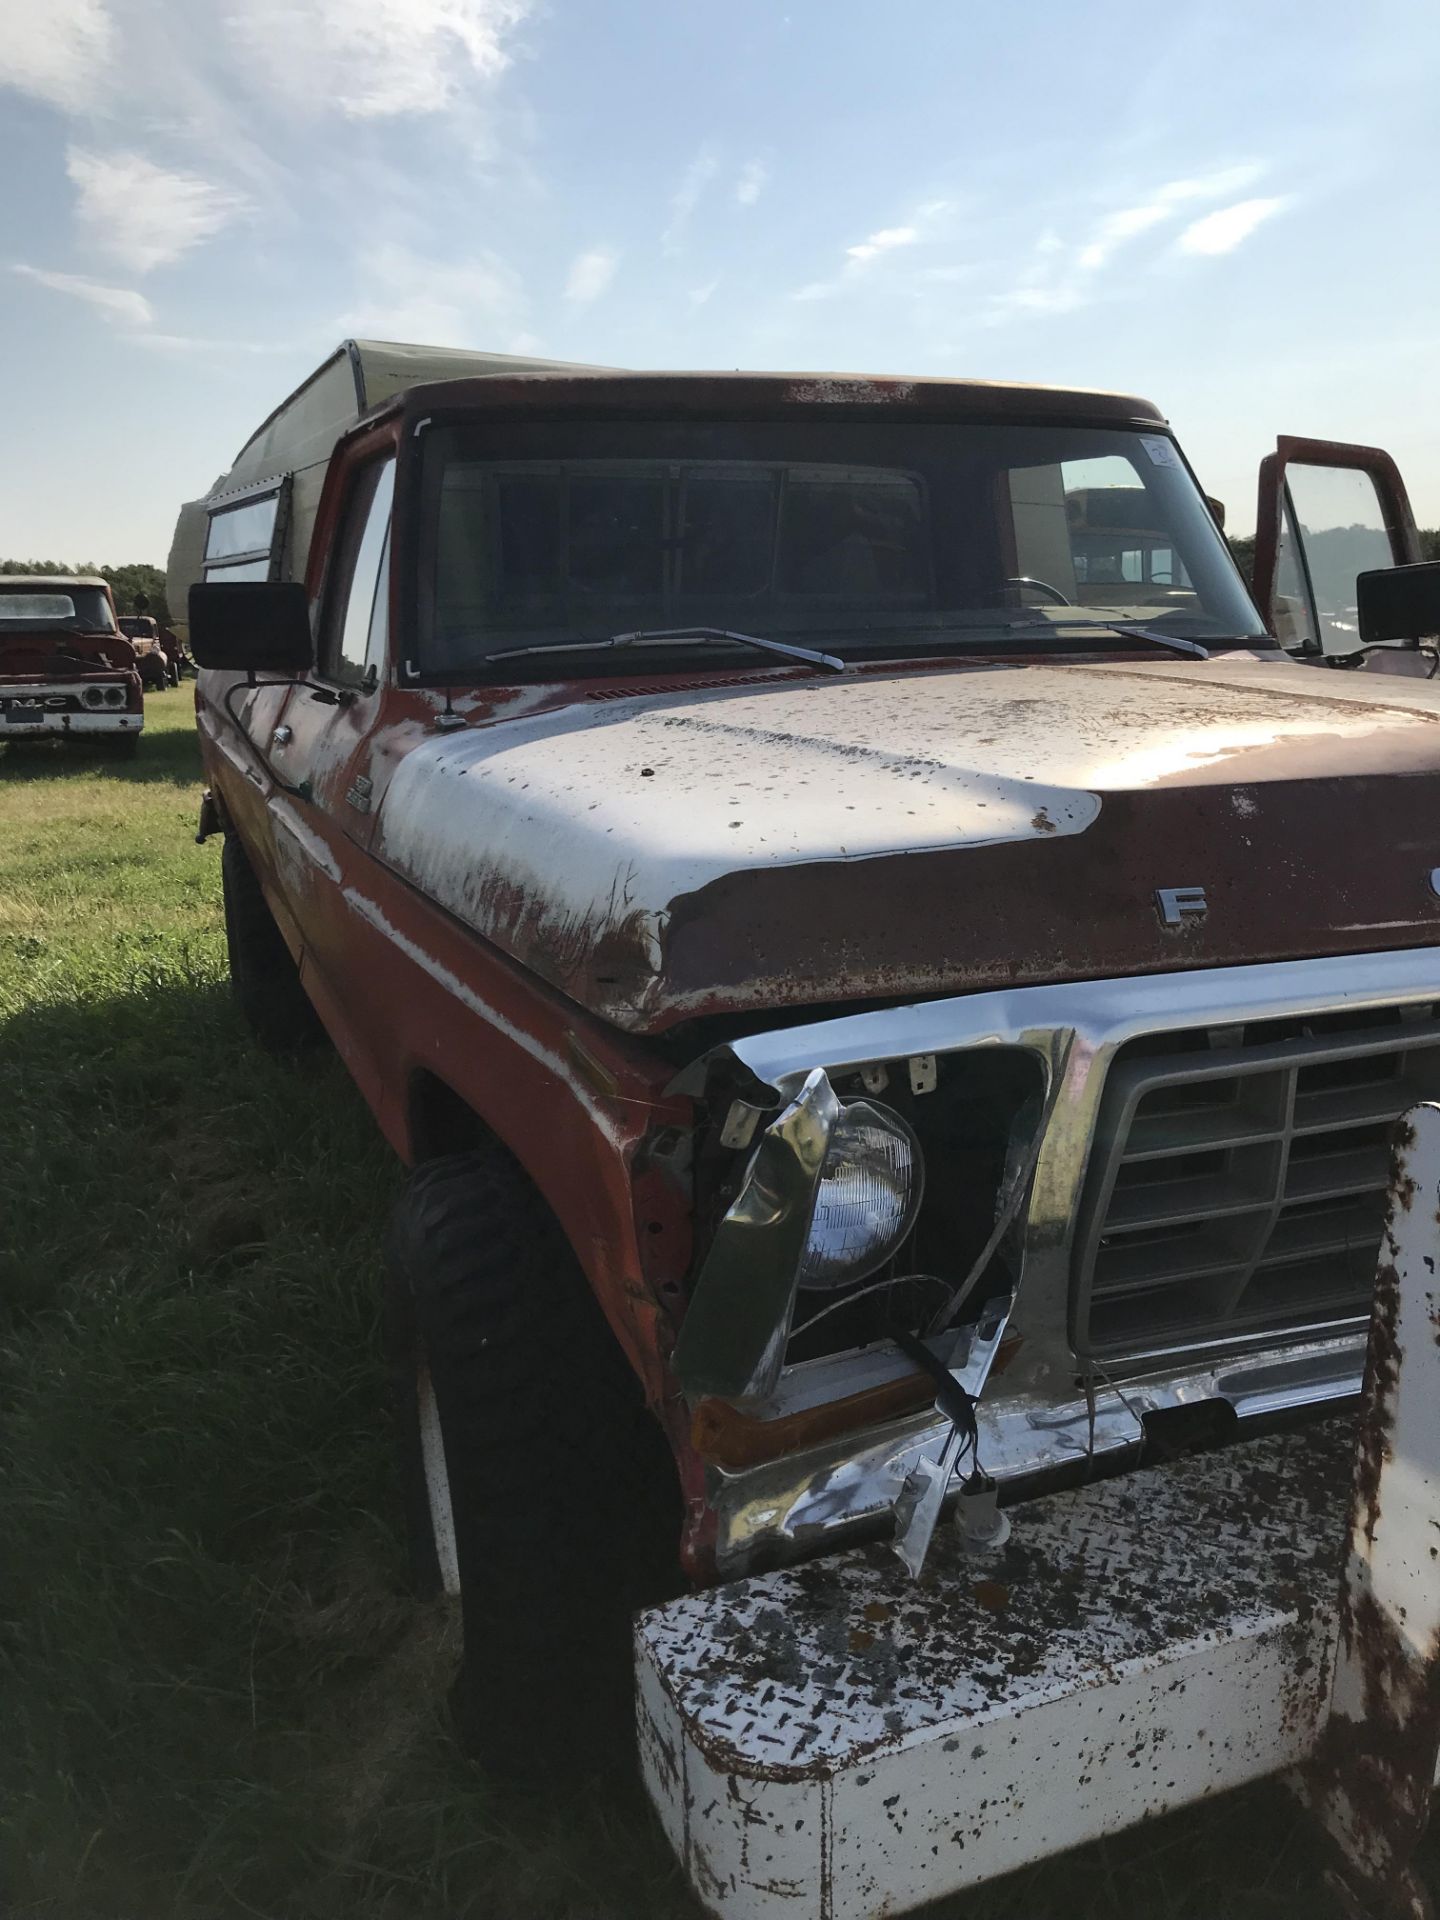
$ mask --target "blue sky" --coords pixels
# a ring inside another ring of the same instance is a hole
[[[1440,524],[1440,9],[1433,0],[1352,0],[973,4],[962,0],[344,0],[0,0],[0,346],[7,377],[0,552],[102,562],[165,558],[177,502],[205,489],[260,418],[347,332],[645,367],[746,367],[960,374],[1135,390],[1159,402],[1235,527],[1252,524],[1255,466],[1278,430],[1378,442],[1398,457],[1422,524]]]

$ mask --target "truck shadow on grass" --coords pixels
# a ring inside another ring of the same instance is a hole
[[[0,1824],[5,1914],[200,1916],[560,1916],[602,1920],[695,1914],[615,1737],[616,1778],[583,1793],[526,1798],[500,1790],[457,1752],[445,1708],[459,1640],[451,1608],[414,1601],[406,1586],[378,1324],[379,1247],[400,1172],[339,1063],[325,1048],[286,1062],[259,1054],[242,1031],[224,982],[195,975],[193,959],[152,949],[113,993],[82,992],[83,976],[0,1025],[10,1096],[0,1107],[4,1234],[0,1239],[0,1403],[6,1408],[6,1459],[0,1474],[0,1578],[6,1737],[0,1745]]]
[[[252,1914],[290,1920],[694,1920],[700,1913],[643,1801],[625,1727],[615,1728],[613,1768],[589,1789],[525,1797],[496,1786],[457,1752],[444,1708],[459,1641],[451,1609],[412,1600],[405,1585],[378,1326],[379,1247],[399,1172],[341,1066],[325,1049],[286,1062],[258,1054],[240,1028],[226,987],[177,955],[108,994],[60,994],[0,1026],[12,1094],[0,1107],[6,1252],[0,1251],[0,1395],[8,1429],[0,1492],[0,1617],[5,1618],[5,1740],[0,1745],[0,1828],[9,1865],[5,1912],[94,1920]],[[929,1909],[930,1920],[1309,1919],[1324,1912],[1311,1831],[1279,1788],[1267,1787],[1178,1814]]]
[[[123,757],[100,742],[60,738],[7,739],[0,733],[0,783],[69,781],[99,777],[122,785],[141,786],[163,783],[192,788],[200,777],[198,746],[193,727],[152,731],[148,728],[142,732],[134,758]],[[183,688],[169,698],[183,697]]]

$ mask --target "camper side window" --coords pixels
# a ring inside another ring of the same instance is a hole
[[[351,490],[334,568],[327,590],[322,663],[327,676],[341,680],[373,680],[382,670],[388,624],[389,536],[395,469],[394,456],[373,462],[360,471]]]
[[[268,580],[279,577],[278,564],[284,537],[289,484],[288,477],[262,491],[253,491],[211,509],[204,558],[204,579],[225,581]]]

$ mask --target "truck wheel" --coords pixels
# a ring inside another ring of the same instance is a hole
[[[497,1145],[424,1163],[415,1170],[394,1214],[387,1246],[386,1327],[413,1569],[421,1591],[459,1590],[464,1662],[451,1699],[463,1745],[496,1772],[541,1781],[610,1764],[633,1730],[631,1615],[679,1590],[680,1497],[669,1448],[559,1226],[518,1165]]]
[[[243,1018],[262,1047],[279,1053],[317,1042],[324,1034],[321,1024],[300,982],[297,966],[278,928],[242,846],[233,831],[225,835],[221,860],[224,915],[232,991]]]

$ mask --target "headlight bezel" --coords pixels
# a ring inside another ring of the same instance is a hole
[[[783,1368],[824,1168],[843,1107],[826,1070],[815,1067],[791,1088],[750,1152],[732,1202],[714,1232],[697,1275],[673,1355],[677,1376],[690,1399],[713,1395],[741,1404],[764,1402],[775,1389]],[[915,1176],[904,1210],[904,1228],[877,1253],[873,1244],[845,1276],[822,1290],[834,1294],[894,1256],[913,1227],[924,1195],[923,1152],[910,1124],[889,1108],[859,1097],[844,1104],[858,1111],[854,1125],[866,1120],[904,1142]]]

